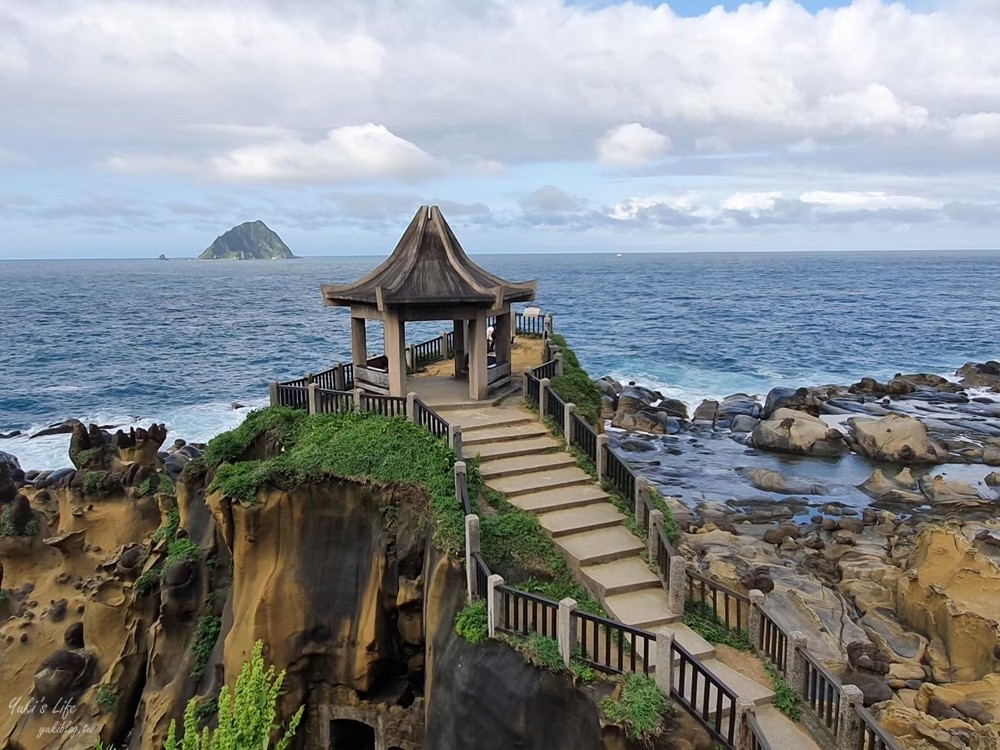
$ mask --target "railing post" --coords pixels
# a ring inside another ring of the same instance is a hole
[[[334,389],[340,391],[345,391],[345,385],[344,368],[342,363],[338,363],[334,368],[333,376],[334,380]]]
[[[545,331],[549,336],[553,335],[554,330],[553,325],[553,313],[546,313],[544,321]]]
[[[668,606],[673,614],[683,615],[685,608],[687,581],[687,562],[683,556],[677,555],[670,558],[670,570],[667,584]]]
[[[318,385],[312,381],[307,387],[307,402],[308,414],[318,414],[318,395],[317,393]]]
[[[649,561],[655,565],[657,558],[658,534],[663,524],[663,515],[661,511],[654,509],[650,513],[647,534],[647,549]],[[659,571],[662,580],[663,571]]]
[[[801,631],[793,631],[788,635],[785,671],[786,681],[795,693],[800,696],[804,695],[806,686],[807,674],[807,664],[804,652],[807,645],[806,635]]]
[[[462,429],[460,425],[450,424],[449,427],[448,441],[449,445],[456,453],[460,459],[463,458],[462,447]]]
[[[556,625],[557,639],[564,665],[569,668],[575,644],[575,632],[572,626],[572,613],[577,607],[577,601],[571,598],[564,598],[559,603]]]
[[[447,343],[447,331],[440,331],[440,342],[439,344],[441,356],[444,360],[449,358],[449,349]]]
[[[418,395],[414,392],[408,392],[406,396],[406,415],[409,422],[416,422],[415,407],[415,400]]]
[[[741,696],[737,696],[734,709],[736,713],[735,733],[734,742],[734,750],[754,750],[753,738],[748,721],[748,715],[755,713],[754,703],[751,699]]]
[[[309,372],[307,372],[304,377],[305,383],[308,385],[312,383],[314,378],[313,374]]]
[[[503,609],[503,600],[502,593],[496,589],[504,584],[504,579],[499,575],[493,574],[488,577],[487,585],[488,587],[488,606],[489,638],[495,638],[498,628],[502,627]]]
[[[757,589],[749,590],[749,595],[750,603],[748,617],[748,636],[752,647],[757,651],[761,648],[763,632],[763,624],[762,609],[766,598],[764,593]]]
[[[633,508],[635,521],[640,528],[644,527],[642,521],[644,514],[645,496],[649,491],[649,480],[641,474],[636,480],[634,484],[634,489]]]
[[[470,601],[478,594],[477,585],[477,566],[474,555],[480,552],[480,521],[478,516],[474,514],[465,515],[465,526],[466,556],[465,554],[467,585],[467,596]]]
[[[673,632],[656,632],[655,651],[655,664],[654,679],[657,686],[665,695],[670,696],[673,683],[673,677],[674,661],[672,649],[673,641]]]
[[[405,348],[405,354],[406,366],[410,372],[416,372],[416,361],[414,345],[410,344]]]
[[[467,466],[465,462],[461,460],[457,460],[454,465],[454,474],[456,497],[461,503],[461,490],[463,486],[467,486]]]
[[[354,404],[354,411],[363,411],[363,394],[364,392],[362,388],[353,388]]]
[[[604,478],[607,472],[606,459],[606,449],[610,441],[607,435],[602,434],[597,436],[596,441],[596,459],[595,463],[599,483]]]
[[[548,397],[548,390],[550,383],[550,379],[546,378],[542,378],[539,382],[539,413],[540,419],[544,420],[546,413]]]
[[[863,691],[855,685],[840,685],[839,730],[837,738],[837,750],[852,750],[859,747],[862,729],[861,719],[857,712],[858,707],[863,704]]]
[[[270,406],[277,406],[279,402],[278,401],[278,382],[273,380],[269,382],[269,400]]]
[[[566,402],[564,410],[564,420],[563,429],[567,450],[572,446],[572,415],[576,412],[577,408],[575,404]]]
[[[564,374],[564,356],[561,351],[556,353],[555,358],[555,372],[557,376]]]

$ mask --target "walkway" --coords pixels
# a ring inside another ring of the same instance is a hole
[[[668,598],[659,579],[640,556],[646,545],[625,527],[625,518],[591,476],[577,467],[575,459],[534,414],[519,404],[500,406],[455,403],[436,405],[436,409],[446,409],[446,419],[462,426],[464,458],[479,456],[482,475],[488,487],[504,493],[511,504],[534,514],[565,557],[571,569],[610,615],[624,623],[661,633],[671,633],[676,641],[699,659],[705,668],[740,696],[755,702],[759,722],[775,749],[795,746],[796,750],[820,750],[811,737],[773,707],[774,692],[716,659],[715,647],[681,622],[682,613],[669,610]]]

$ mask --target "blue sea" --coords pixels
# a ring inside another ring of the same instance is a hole
[[[488,255],[474,258],[486,269],[511,280],[538,279],[538,305],[554,313],[557,330],[565,334],[592,375],[610,375],[651,385],[694,406],[703,398],[738,392],[763,395],[773,386],[852,382],[865,375],[884,378],[905,370],[951,374],[967,360],[1000,359],[1000,252],[952,252],[928,252]],[[379,257],[250,262],[115,260],[0,262],[0,433],[21,429],[28,433],[71,417],[117,426],[164,420],[172,438],[201,441],[240,422],[248,409],[265,403],[268,380],[295,377],[350,359],[348,311],[323,307],[319,283],[352,281],[380,263]],[[67,466],[66,435],[48,438],[0,440],[0,449],[17,455],[25,469]],[[442,329],[444,325],[422,324],[407,330],[409,342],[422,341]],[[373,349],[379,345],[376,327],[369,332]]]

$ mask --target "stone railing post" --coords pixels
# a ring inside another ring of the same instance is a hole
[[[353,388],[354,408],[355,411],[363,411],[363,396],[364,392],[362,388]]]
[[[597,436],[596,441],[596,469],[598,478],[598,482],[602,481],[606,474],[607,469],[606,462],[606,449],[610,441],[607,435],[603,434]]]
[[[553,313],[546,313],[544,320],[545,331],[549,336],[553,335],[554,331],[553,322]]]
[[[575,644],[575,630],[572,625],[572,613],[577,607],[577,601],[571,598],[565,598],[560,601],[557,613],[556,627],[558,646],[565,666],[569,668]]]
[[[478,516],[474,514],[465,515],[466,569],[467,585],[467,596],[470,601],[478,595],[477,576],[477,565],[474,557],[480,550],[480,521]]]
[[[572,416],[577,410],[576,404],[571,403],[565,404],[563,429],[566,446],[568,450],[572,445]]]
[[[314,375],[312,373],[308,372],[304,375],[304,379],[307,385],[312,384],[314,379]]]
[[[654,677],[656,685],[665,695],[670,696],[673,683],[673,677],[674,661],[672,649],[673,641],[673,632],[657,632],[655,644],[655,666]]]
[[[560,352],[555,353],[555,372],[556,376],[564,374],[564,355]]]
[[[411,344],[406,346],[405,353],[406,367],[411,372],[416,372],[416,359],[414,345]]]
[[[655,565],[657,560],[658,538],[658,534],[663,525],[663,515],[661,511],[654,509],[650,513],[647,534],[647,550],[650,563]],[[663,571],[659,571],[662,581],[662,575]]]
[[[789,685],[797,695],[804,696],[808,671],[804,651],[807,646],[806,634],[801,631],[793,631],[788,635],[787,650],[787,662],[785,666],[785,677]]]
[[[460,425],[451,425],[450,423],[449,428],[448,441],[449,445],[456,453],[460,459],[463,458],[462,447],[462,429]]]
[[[860,688],[854,685],[840,685],[840,729],[837,739],[837,750],[853,750],[858,747],[862,729],[862,723],[856,709],[863,704],[863,693]]]
[[[345,391],[345,386],[344,367],[342,363],[339,363],[335,365],[333,374],[335,390],[341,391]]]
[[[461,502],[461,490],[463,486],[467,486],[467,466],[465,462],[459,459],[454,465],[454,475],[456,498]]]
[[[548,398],[548,391],[550,383],[550,379],[546,378],[542,378],[539,383],[539,413],[540,419],[545,420]]]
[[[278,401],[278,382],[273,380],[269,382],[269,402],[270,406],[277,406],[279,402]]]
[[[488,589],[488,606],[489,638],[495,638],[498,629],[502,627],[503,621],[503,594],[496,589],[504,584],[504,579],[499,575],[493,574],[489,576],[487,583]]]
[[[748,715],[755,713],[755,708],[752,700],[738,695],[734,707],[736,719],[735,725],[734,750],[752,750],[754,746],[753,742],[753,738],[748,721]]]
[[[634,487],[633,509],[636,522],[642,529],[643,525],[641,519],[643,518],[645,510],[645,502],[649,494],[649,480],[644,476],[639,476],[636,480]]]
[[[319,412],[318,407],[318,395],[317,393],[318,385],[312,381],[307,387],[307,405],[309,414],[316,414]]]
[[[670,558],[670,570],[667,585],[668,604],[672,613],[682,615],[684,614],[687,590],[687,562],[683,556],[677,555]]]
[[[444,360],[449,358],[449,350],[447,342],[447,331],[441,331],[439,335],[440,337],[440,342],[439,344],[441,356]]]
[[[763,623],[762,610],[766,597],[764,593],[757,589],[751,589],[749,593],[750,604],[748,618],[748,636],[751,645],[755,651],[759,650],[762,642],[763,628]]]
[[[415,405],[415,400],[418,395],[414,392],[408,392],[406,396],[406,412],[407,420],[411,422],[416,422]]]

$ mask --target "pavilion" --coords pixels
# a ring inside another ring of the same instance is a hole
[[[382,264],[358,281],[348,284],[322,284],[325,305],[350,307],[352,334],[352,355],[355,386],[369,391],[397,396],[406,396],[407,380],[405,325],[407,321],[452,321],[456,379],[468,378],[468,395],[471,400],[484,400],[492,389],[511,380],[512,303],[533,301],[536,291],[536,281],[511,283],[485,271],[470,260],[437,206],[421,206],[391,254]],[[368,357],[366,320],[381,320],[384,328],[385,355]],[[494,318],[494,354],[487,353],[487,321]]]

